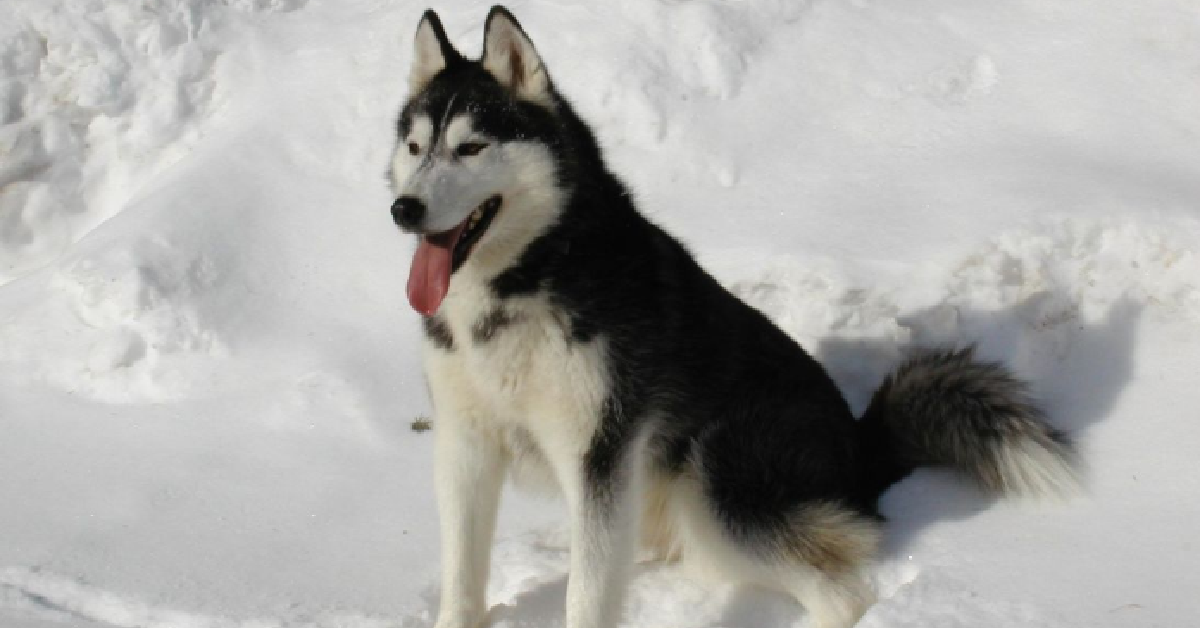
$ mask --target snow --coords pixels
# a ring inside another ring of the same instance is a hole
[[[857,408],[908,346],[972,341],[1029,377],[1056,424],[1076,434],[1088,466],[1088,496],[1059,504],[990,501],[943,473],[923,472],[891,490],[883,503],[891,521],[885,554],[871,572],[881,599],[862,621],[863,627],[1193,626],[1195,591],[1200,590],[1194,375],[1200,362],[1200,20],[1191,0],[990,2],[971,0],[756,2],[621,0],[593,5],[528,0],[510,6],[533,37],[559,86],[594,126],[646,212],[681,237],[719,278],[823,359]],[[430,626],[437,606],[437,532],[430,478],[430,437],[409,427],[429,410],[418,358],[419,324],[402,295],[412,243],[392,228],[384,171],[421,5],[385,0],[3,0],[0,9],[0,621],[2,628],[357,628]],[[514,495],[506,500],[490,587],[494,626],[560,626],[568,553],[560,504]],[[630,593],[626,626],[804,627],[804,612],[784,597],[708,584],[670,566],[644,565]],[[451,37],[469,54],[478,51],[486,2],[437,7]]]

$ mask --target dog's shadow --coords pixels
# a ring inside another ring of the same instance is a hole
[[[560,625],[563,621],[568,578],[565,573],[560,577],[543,583],[516,596],[511,602],[493,605],[489,610],[483,625],[492,628],[542,628]]]
[[[978,339],[979,357],[1010,364],[1019,376],[1029,381],[1031,390],[1056,428],[1064,431],[1086,451],[1087,428],[1107,417],[1133,373],[1133,350],[1142,307],[1129,300],[1120,300],[1108,308],[1102,320],[1092,324],[1082,321],[1077,310],[1047,307],[1047,295],[1039,295],[1000,311],[980,311],[941,307],[904,318],[902,322],[913,332],[908,346],[882,341],[850,341],[834,339],[821,342],[815,353],[844,390],[856,412],[861,414],[874,390],[908,348],[968,344]],[[881,508],[889,523],[886,534],[885,557],[898,555],[928,526],[937,522],[967,519],[987,509],[994,501],[954,474],[940,470],[920,470],[882,498]],[[1087,462],[1084,456],[1083,469],[1085,486]]]

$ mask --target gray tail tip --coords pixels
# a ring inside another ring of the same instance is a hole
[[[1044,431],[1034,437],[1022,435],[1016,438],[1005,438],[993,452],[990,469],[981,469],[981,476],[987,488],[1006,496],[1034,500],[1065,501],[1084,494],[1083,468],[1081,460],[1072,443],[1060,433]]]

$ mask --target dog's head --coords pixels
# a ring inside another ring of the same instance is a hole
[[[450,42],[436,14],[427,10],[417,28],[410,80],[410,96],[399,117],[397,145],[391,161],[391,180],[396,197],[391,212],[398,227],[421,237],[410,271],[408,294],[413,308],[426,315],[434,314],[448,291],[451,275],[469,261],[484,264],[510,264],[529,241],[553,222],[559,204],[553,138],[559,100],[537,51],[513,16],[504,7],[493,7],[485,23],[483,53],[479,60],[466,60]]]

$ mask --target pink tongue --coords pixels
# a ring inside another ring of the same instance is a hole
[[[452,269],[452,253],[465,224],[465,222],[447,233],[423,236],[420,241],[412,262],[407,287],[407,293],[411,306],[418,312],[427,316],[435,314],[447,293]]]

